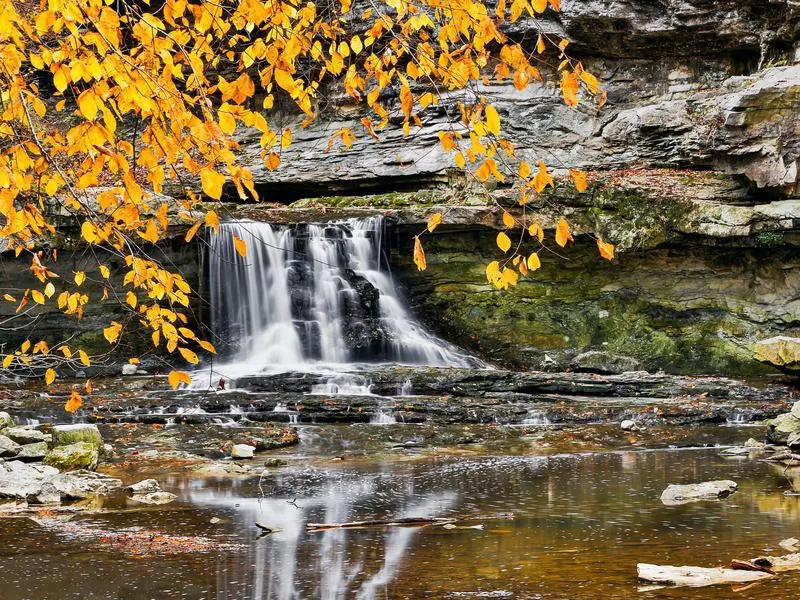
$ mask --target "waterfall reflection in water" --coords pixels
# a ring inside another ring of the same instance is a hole
[[[453,492],[425,493],[415,497],[413,482],[409,481],[399,497],[385,492],[385,476],[377,475],[348,478],[325,483],[321,489],[293,498],[286,497],[246,498],[224,494],[205,488],[188,489],[188,499],[195,505],[229,507],[235,504],[237,518],[243,530],[251,529],[256,519],[276,531],[249,545],[249,560],[239,560],[236,565],[227,565],[220,581],[252,577],[250,597],[266,600],[293,600],[309,597],[336,600],[355,597],[361,600],[375,600],[381,591],[392,581],[403,558],[419,528],[388,528],[384,531],[382,549],[376,544],[362,545],[362,534],[359,530],[333,529],[307,534],[306,523],[321,518],[324,522],[337,523],[360,518],[359,510],[374,503],[377,497],[389,503],[400,502],[406,505],[396,513],[397,518],[438,516],[454,505],[457,495]],[[368,564],[374,565],[379,556],[383,559],[376,571],[370,575]],[[219,598],[225,597],[226,589],[218,588]],[[284,487],[292,483],[277,482],[277,487]],[[304,588],[299,587],[298,580],[302,580]]]
[[[201,371],[196,379],[205,382],[276,370],[307,371],[327,367],[334,371],[348,370],[354,362],[414,364],[436,366],[482,366],[481,362],[430,333],[408,313],[385,265],[383,241],[384,218],[377,216],[324,224],[307,224],[290,227],[250,221],[225,222],[211,241],[208,263],[212,331],[224,363],[214,367],[214,378]],[[243,240],[247,247],[247,257],[242,257],[235,250],[234,237]]]

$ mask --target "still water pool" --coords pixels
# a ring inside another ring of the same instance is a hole
[[[220,552],[134,559],[22,518],[0,519],[0,596],[3,600],[89,598],[118,599],[406,599],[513,598],[517,599],[664,598],[800,598],[800,575],[789,575],[736,594],[728,587],[638,591],[635,563],[715,566],[769,552],[784,553],[777,545],[782,539],[800,535],[800,498],[783,494],[793,485],[780,468],[761,462],[720,457],[717,449],[665,449],[550,456],[503,456],[430,458],[411,461],[371,461],[329,463],[323,468],[304,465],[284,467],[260,479],[218,479],[162,478],[162,487],[179,495],[179,501],[165,507],[76,516],[102,528],[141,527],[176,534],[202,535],[240,545]],[[734,479],[741,489],[727,500],[666,507],[658,499],[666,484],[698,482],[713,479]],[[459,527],[380,527],[306,532],[306,522],[336,522],[416,516],[457,517]],[[266,536],[253,524],[258,520],[279,530]]]

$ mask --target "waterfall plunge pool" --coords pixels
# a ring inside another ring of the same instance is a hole
[[[229,479],[161,476],[162,487],[179,495],[179,501],[165,507],[74,516],[73,520],[108,529],[139,527],[177,534],[198,535],[239,544],[235,549],[216,552],[132,558],[96,544],[79,541],[52,528],[44,529],[27,519],[0,519],[3,599],[67,598],[219,598],[292,600],[302,598],[420,599],[491,598],[589,599],[594,598],[789,598],[795,596],[799,576],[788,574],[737,595],[726,587],[637,592],[636,562],[712,566],[771,552],[782,553],[776,543],[796,534],[800,519],[799,498],[782,495],[790,484],[779,468],[755,461],[722,459],[716,449],[661,449],[544,456],[489,455],[457,458],[442,456],[416,460],[367,460],[316,465],[302,462],[257,477]],[[659,495],[668,483],[733,478],[741,490],[726,500],[669,507],[660,504]],[[305,532],[306,522],[335,522],[400,516],[450,516],[462,519],[454,530],[436,526],[405,528],[391,527]],[[265,536],[253,524],[258,519],[280,530]]]

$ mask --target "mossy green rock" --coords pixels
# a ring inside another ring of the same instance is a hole
[[[72,471],[82,469],[93,470],[97,468],[99,455],[97,447],[87,442],[79,442],[72,444],[53,448],[44,458],[44,463],[57,468],[62,471]]]
[[[768,363],[790,372],[800,373],[800,338],[796,337],[778,336],[757,342],[754,347],[754,357],[760,361]]]
[[[14,427],[15,425],[12,417],[6,412],[0,412],[0,432],[4,429]]]
[[[103,441],[100,433],[96,425],[90,424],[76,424],[72,425],[57,425],[52,428],[53,446],[56,447],[70,445],[81,442],[87,443],[99,451],[103,446]]]

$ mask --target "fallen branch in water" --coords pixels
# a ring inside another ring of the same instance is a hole
[[[329,529],[360,528],[367,527],[396,526],[420,526],[436,524],[439,525],[447,524],[456,522],[458,519],[451,518],[425,517],[412,517],[408,518],[403,518],[384,520],[373,520],[357,521],[341,523],[307,523],[306,528],[310,531],[319,531]]]
[[[800,570],[800,552],[781,556],[770,556],[758,557],[748,561],[736,559],[732,560],[730,568],[709,568],[689,566],[676,567],[641,563],[637,565],[638,576],[641,581],[666,586],[686,586],[697,587],[726,584],[752,584],[774,578],[778,573]]]

